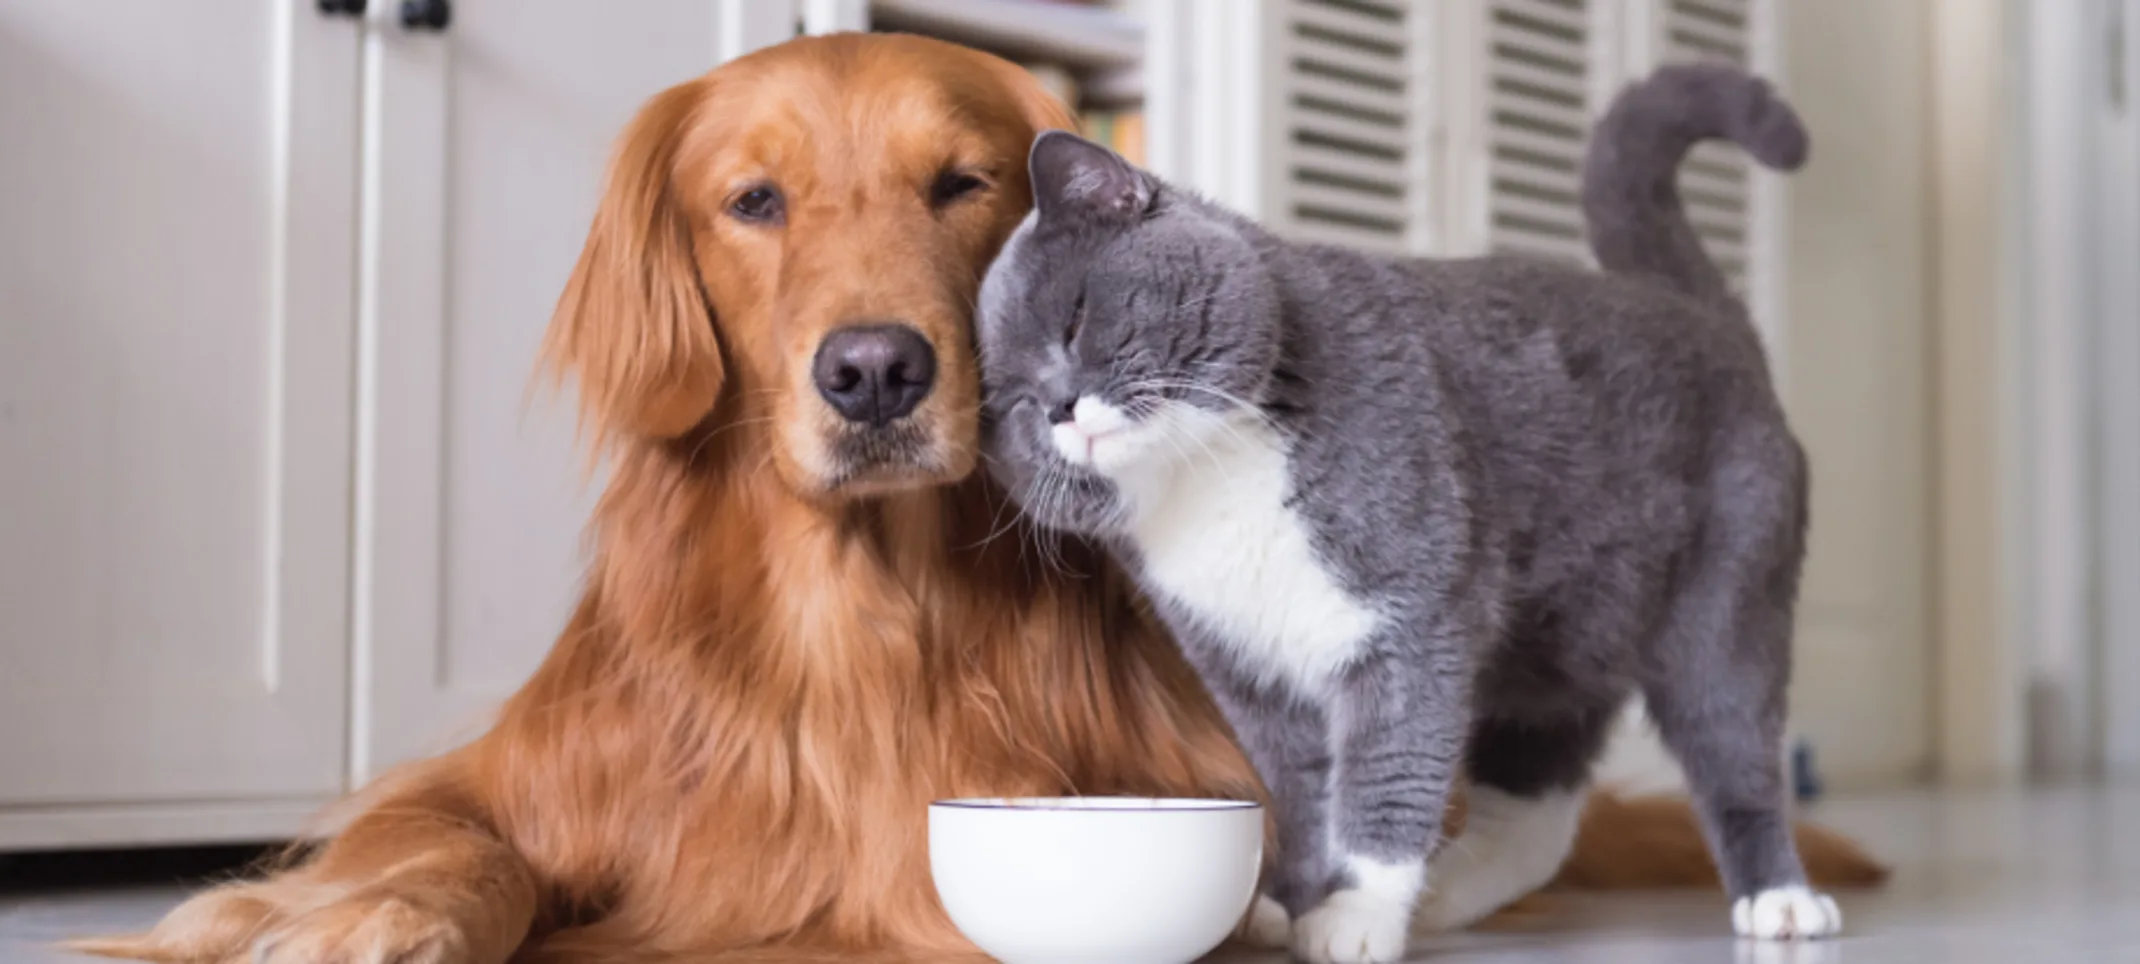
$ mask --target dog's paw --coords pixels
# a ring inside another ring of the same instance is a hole
[[[1387,964],[1403,959],[1412,910],[1410,902],[1394,902],[1376,894],[1356,889],[1343,889],[1330,894],[1324,901],[1294,922],[1291,937],[1293,955],[1308,964]]]
[[[1832,898],[1800,885],[1773,888],[1736,901],[1732,912],[1734,928],[1739,936],[1764,941],[1779,941],[1812,939],[1833,936],[1841,931],[1842,919],[1838,906]]]
[[[1261,949],[1286,949],[1289,945],[1292,927],[1291,917],[1284,907],[1270,897],[1258,894],[1247,914],[1235,930],[1235,937],[1244,944]]]
[[[468,943],[458,924],[449,918],[396,897],[357,895],[317,907],[259,938],[253,959],[258,964],[469,964]]]
[[[118,959],[150,961],[205,961],[248,960],[253,938],[279,921],[282,913],[274,902],[260,895],[259,887],[248,884],[234,884],[200,893],[173,909],[151,932],[134,936],[93,938],[65,942],[62,948],[82,954]]]

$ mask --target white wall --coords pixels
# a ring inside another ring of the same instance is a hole
[[[2134,374],[2140,365],[2140,279],[2140,125],[2134,121],[2132,43],[2140,34],[2140,4],[2130,0],[2038,0],[2017,20],[2023,53],[2016,73],[2022,109],[2020,216],[2015,219],[2020,313],[2007,322],[2020,357],[2007,398],[2019,431],[2010,446],[2016,502],[2017,619],[2029,700],[2027,755],[2030,773],[2056,778],[2140,771],[2140,715],[2127,695],[2140,688],[2140,407]]]
[[[1927,55],[1923,7],[1895,0],[1789,0],[1781,9],[1786,90],[1813,133],[1811,162],[1787,183],[1786,405],[1812,463],[1812,535],[1799,612],[1794,717],[1797,729],[1813,742],[1825,773],[1837,784],[1893,783],[1920,777],[1930,768],[1927,544],[1929,428],[1928,194]]]
[[[2021,293],[2026,305],[2017,394],[2023,429],[2009,453],[2025,467],[2017,480],[2027,497],[2020,521],[2026,534],[2009,550],[2028,562],[2021,572],[2026,613],[2029,755],[2032,772],[2061,777],[2083,771],[2095,753],[2092,633],[2089,610],[2089,506],[2083,409],[2091,376],[2085,354],[2086,320],[2094,312],[2091,226],[2097,206],[2090,125],[2101,102],[2098,0],[2039,0],[2028,5],[2026,19],[2017,25],[2025,41],[2018,75],[2025,97],[2022,216],[2012,227],[2023,234]]]
[[[2099,685],[2105,769],[2120,778],[2140,777],[2140,700],[2132,697],[2140,691],[2140,376],[2140,276],[2140,172],[2140,0],[2119,0],[2123,20],[2108,25],[2122,31],[2123,62],[2107,66],[2122,69],[2121,95],[2098,120],[2102,151],[2099,173],[2104,192],[2096,266],[2102,289],[2095,344],[2099,410],[2095,420],[2101,452],[2096,496],[2102,519],[2096,546],[2103,573],[2100,593],[2103,670]]]

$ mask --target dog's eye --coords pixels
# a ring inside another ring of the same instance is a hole
[[[988,182],[978,176],[968,173],[956,171],[947,171],[938,175],[931,187],[930,197],[932,206],[941,207],[989,187]]]
[[[740,220],[756,223],[778,223],[784,218],[784,202],[777,190],[769,186],[757,186],[739,195],[730,204],[730,212]]]

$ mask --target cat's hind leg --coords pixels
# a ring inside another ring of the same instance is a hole
[[[1464,831],[1444,843],[1429,865],[1429,891],[1421,903],[1414,925],[1418,931],[1437,932],[1463,929],[1550,882],[1571,850],[1578,830],[1592,770],[1618,714],[1615,706],[1576,711],[1554,720],[1483,719],[1475,726],[1466,758],[1470,782]]]
[[[1834,900],[1809,888],[1786,812],[1782,743],[1790,665],[1792,614],[1803,550],[1804,491],[1794,446],[1750,472],[1747,461],[1720,473],[1711,517],[1645,667],[1644,694],[1663,741],[1680,761],[1733,907],[1733,923],[1740,936],[1768,940],[1819,938],[1839,933],[1842,919]],[[1791,472],[1774,471],[1779,461],[1794,467]]]

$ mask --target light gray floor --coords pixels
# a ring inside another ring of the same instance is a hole
[[[1821,807],[1816,818],[1860,836],[1897,867],[1897,877],[1884,891],[1843,895],[1848,938],[1800,946],[1741,944],[1730,939],[1722,897],[1686,894],[1556,898],[1552,914],[1520,932],[1463,934],[1439,938],[1417,949],[1419,960],[1588,964],[1911,964],[2114,964],[2140,961],[2140,788],[2115,790],[2073,788],[1939,793],[1917,792],[1838,800]],[[0,895],[0,964],[49,964],[67,959],[40,948],[44,942],[68,935],[145,926],[181,896],[173,889],[149,890],[48,895]],[[1237,957],[1226,964],[1277,964],[1280,958]]]

